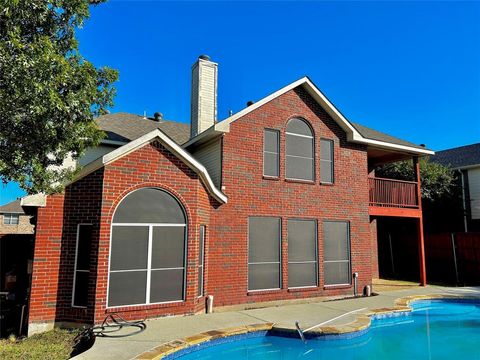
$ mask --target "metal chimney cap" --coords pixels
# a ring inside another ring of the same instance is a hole
[[[204,54],[203,54],[199,56],[199,59],[203,60],[210,61],[210,57],[208,55]]]

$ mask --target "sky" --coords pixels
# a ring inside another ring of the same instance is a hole
[[[243,1],[179,2],[111,0],[92,9],[91,17],[77,33],[82,55],[97,66],[108,66],[119,70],[120,75],[113,112],[127,112],[152,116],[155,111],[163,113],[165,119],[186,122],[190,121],[190,88],[191,66],[201,54],[208,54],[218,65],[218,120],[226,118],[230,110],[237,112],[245,107],[248,100],[257,101],[284,86],[307,75],[348,119],[418,144],[423,143],[435,151],[480,142],[480,2],[405,2],[373,2],[273,1],[263,2]],[[0,205],[23,195],[14,183],[0,189]]]

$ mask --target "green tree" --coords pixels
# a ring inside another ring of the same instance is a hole
[[[422,192],[422,199],[427,200],[434,201],[452,193],[457,188],[457,176],[453,170],[441,164],[430,161],[428,157],[424,157],[419,159],[420,169],[421,186]],[[386,164],[376,169],[376,176],[396,179],[400,180],[413,181],[415,180],[415,175],[412,161],[402,161]]]
[[[115,90],[112,85],[118,78],[118,72],[107,67],[97,68],[79,53],[75,30],[81,27],[90,14],[89,6],[103,1],[85,0],[0,0],[0,176],[3,182],[16,181],[29,193],[59,191],[59,185],[72,178],[75,171],[71,169],[61,169],[60,165],[67,156],[77,159],[87,147],[97,144],[104,135],[95,124],[94,118],[106,112],[108,107],[112,106]]]

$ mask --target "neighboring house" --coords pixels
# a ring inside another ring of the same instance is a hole
[[[448,166],[455,170],[459,171],[461,178],[462,195],[464,210],[464,232],[475,231],[480,233],[480,143],[475,144],[468,145],[436,152],[435,156],[430,159],[433,161]]]
[[[0,324],[0,336],[4,337],[12,333],[18,334],[22,307],[27,307],[30,289],[33,258],[34,238],[34,225],[36,209],[35,207],[22,206],[22,200],[18,199],[0,207],[0,307],[1,311]]]
[[[298,80],[217,123],[217,64],[202,55],[192,68],[191,126],[162,119],[161,113],[150,119],[128,114],[111,114],[100,117],[98,123],[108,136],[100,146],[89,150],[80,162],[85,166],[63,193],[48,196],[38,209],[29,322],[29,334],[50,328],[56,323],[98,323],[109,313],[116,312],[129,319],[205,311],[206,296],[213,295],[215,306],[250,306],[254,303],[353,293],[353,277],[358,275],[358,292],[378,276],[376,223],[384,217],[412,218],[417,224],[420,282],[426,284],[418,168],[418,157],[434,153],[425,148],[348,121],[307,77]],[[374,178],[373,169],[384,162],[412,159],[417,173],[415,183]]]
[[[0,236],[6,234],[34,234],[34,226],[31,222],[32,214],[26,214],[24,209],[21,205],[21,200],[19,199],[2,206],[0,206]]]

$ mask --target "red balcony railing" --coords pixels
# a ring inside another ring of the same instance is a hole
[[[415,182],[390,179],[371,177],[369,179],[369,196],[370,206],[390,207],[411,208],[419,208],[417,193],[417,183]]]

